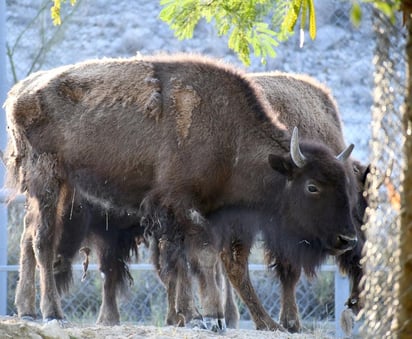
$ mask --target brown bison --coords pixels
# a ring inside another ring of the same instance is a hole
[[[34,74],[12,88],[5,103],[11,146],[7,157],[8,183],[26,194],[38,211],[38,217],[25,219],[36,229],[33,244],[36,261],[39,266],[41,285],[41,310],[44,319],[63,319],[63,314],[57,296],[56,284],[52,273],[57,240],[61,237],[63,208],[75,193],[105,211],[122,215],[133,211],[150,220],[170,213],[184,233],[183,246],[190,262],[193,248],[197,248],[196,255],[202,258],[201,269],[207,269],[208,243],[203,242],[202,235],[210,225],[206,216],[219,210],[218,223],[225,224],[225,215],[235,209],[258,216],[260,229],[273,230],[285,240],[293,240],[285,250],[296,248],[301,258],[308,256],[319,259],[326,253],[339,255],[355,246],[357,240],[351,213],[355,197],[352,185],[354,181],[351,165],[345,161],[350,151],[337,158],[331,149],[321,143],[299,142],[296,131],[292,138],[255,85],[245,75],[231,67],[206,58],[181,55],[125,59],[110,59],[91,61]],[[211,327],[224,327],[223,310],[210,291],[204,303],[204,316],[210,319]],[[232,284],[245,301],[251,296],[233,270],[227,273]],[[241,253],[246,258],[233,264],[244,267],[247,263],[247,254]],[[223,260],[227,270],[233,254]],[[249,229],[257,226],[250,223]]]
[[[331,93],[328,88],[311,77],[303,75],[273,72],[271,73],[257,73],[250,75],[263,89],[265,96],[274,110],[279,113],[278,119],[289,128],[296,125],[305,139],[319,140],[323,142],[337,153],[345,147],[339,111]],[[348,306],[357,314],[362,306],[360,299],[360,281],[363,275],[362,267],[360,263],[365,237],[364,233],[361,229],[364,214],[367,204],[364,194],[364,190],[366,183],[366,177],[369,172],[369,167],[354,161],[352,166],[356,178],[355,185],[357,193],[357,202],[353,207],[352,213],[354,220],[358,241],[355,247],[341,255],[335,257],[341,271],[349,275],[351,282],[351,294],[347,302]],[[300,275],[301,268],[294,262],[282,262],[282,255],[268,243],[267,259],[268,264],[272,263],[281,281],[282,294],[281,323],[288,329],[292,331],[300,329],[299,319],[294,294],[295,287]],[[310,275],[314,273],[313,267],[303,267],[306,273]]]
[[[143,237],[143,230],[137,220],[130,216],[107,215],[97,208],[84,201],[79,202],[76,198],[64,211],[62,215],[62,228],[61,237],[57,243],[54,255],[53,271],[51,273],[54,277],[58,293],[53,296],[59,304],[60,295],[68,290],[72,281],[72,261],[79,250],[85,252],[86,258],[84,263],[86,274],[88,259],[89,247],[95,250],[103,280],[102,289],[102,302],[97,323],[105,325],[119,325],[120,319],[117,303],[117,294],[133,281],[128,269],[128,263],[133,253],[137,259],[137,247]],[[16,290],[15,302],[18,310],[18,315],[25,319],[36,319],[35,296],[35,269],[37,264],[33,245],[37,229],[35,220],[39,217],[37,204],[29,197],[26,205],[25,228],[21,240],[20,267],[20,275]],[[86,244],[88,247],[82,248]]]
[[[278,112],[280,121],[287,126],[298,126],[303,137],[322,140],[337,152],[344,147],[341,124],[338,111],[333,98],[325,86],[308,76],[277,72],[254,74],[249,75],[260,85],[273,109]],[[202,318],[190,300],[185,300],[185,297],[190,299],[188,287],[191,282],[186,279],[183,283],[183,289],[184,295],[177,296],[176,285],[183,277],[178,277],[175,268],[181,266],[175,262],[183,260],[184,255],[178,255],[176,243],[167,243],[175,249],[169,250],[166,263],[159,263],[158,241],[161,240],[163,247],[167,237],[175,237],[162,234],[156,236],[152,247],[153,261],[159,274],[166,285],[170,285],[170,291],[168,291],[169,309],[167,320],[167,324],[184,324],[186,320],[181,316],[191,311],[197,319]],[[364,235],[360,228],[364,211],[366,207],[366,202],[363,196],[363,189],[367,168],[354,161],[354,169],[358,182],[359,200],[354,214],[359,240],[355,248],[336,258],[340,268],[344,273],[348,273],[352,283],[352,292],[347,305],[357,313],[360,307],[359,296],[359,285],[362,274],[362,268],[360,264],[361,252],[364,241]],[[282,298],[281,313],[280,319],[283,326],[290,331],[296,331],[300,330],[300,325],[294,293],[295,286],[300,274],[300,268],[293,269],[284,267],[278,258],[275,263],[268,263],[275,267],[281,279]],[[228,327],[237,327],[238,314],[230,285],[224,286],[227,294],[226,303],[225,319]],[[109,319],[117,319],[118,323],[118,312],[116,308],[109,308],[103,307]],[[82,229],[74,231],[71,225],[68,238],[82,234]],[[72,256],[80,247],[71,243],[70,249]],[[117,232],[116,228],[111,227],[103,233]],[[180,312],[176,310],[176,296],[179,300],[178,305]],[[98,245],[109,248],[114,247],[104,243]],[[181,311],[189,307],[190,311]],[[65,257],[59,250],[60,257]],[[99,226],[103,228],[103,220]],[[108,240],[113,238],[107,235]],[[102,310],[99,314],[105,314]]]
[[[308,139],[321,140],[337,152],[345,147],[339,113],[335,102],[328,88],[309,76],[278,72],[249,74],[249,76],[262,87],[264,94],[281,122],[290,128],[297,125],[303,136]],[[274,230],[263,230],[265,243],[267,248],[266,259],[269,266],[274,268],[280,279],[281,285],[281,309],[280,320],[282,325],[291,332],[300,331],[300,324],[295,295],[295,290],[302,267],[308,275],[313,276],[317,267],[326,257],[326,253],[320,258],[311,258],[299,257],[294,247],[284,250],[272,239]],[[363,303],[359,302],[360,282],[363,272],[360,262],[365,236],[361,229],[363,222],[363,216],[366,206],[366,201],[363,195],[368,168],[355,161],[352,165],[356,180],[353,184],[356,188],[359,201],[354,205],[352,210],[359,241],[353,249],[335,258],[342,272],[347,273],[351,279],[352,291],[347,304],[356,314]],[[240,253],[248,253],[258,230],[258,226],[251,228],[255,233],[248,231],[248,227],[242,226],[248,218],[238,209],[232,216],[231,221],[226,221],[226,225],[211,226],[212,231],[210,237],[220,252],[229,253],[234,257]],[[274,326],[262,306],[253,299],[249,309],[258,328],[270,328]],[[187,305],[191,305],[189,309],[195,309],[190,301],[180,298],[176,298],[182,305],[169,304],[169,312],[168,319],[173,319],[176,309],[184,310]],[[226,313],[226,318],[233,319],[237,312],[230,307]],[[167,270],[171,276],[164,279],[171,281],[177,281],[176,272],[171,270]],[[190,281],[184,281],[183,288],[186,298]],[[166,266],[179,266],[169,263],[171,259],[178,256],[165,255],[170,259]],[[227,228],[223,235],[218,230],[223,227]],[[229,306],[233,305],[233,300],[227,300]],[[234,243],[236,246],[235,251],[231,251]],[[175,301],[171,296],[169,291],[169,300]],[[282,239],[283,231],[277,236]],[[251,284],[249,280],[247,284],[251,290]],[[213,237],[215,231],[219,237]],[[220,262],[216,257],[216,266]],[[214,219],[209,215],[209,221]],[[266,319],[264,324],[260,319]],[[232,319],[231,324],[237,324]],[[244,274],[239,275],[243,280]],[[291,242],[285,240],[287,245]],[[184,314],[189,312],[179,311]],[[256,223],[253,219],[250,223]],[[292,251],[293,255],[287,252]],[[231,295],[228,288],[228,295]]]

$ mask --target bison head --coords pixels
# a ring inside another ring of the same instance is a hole
[[[330,149],[320,144],[309,142],[304,142],[299,145],[298,136],[298,131],[295,127],[291,140],[290,154],[286,156],[276,155],[269,155],[269,162],[271,167],[282,175],[284,182],[284,188],[282,199],[279,203],[278,218],[283,232],[289,233],[288,237],[297,240],[296,244],[304,245],[313,249],[335,255],[341,254],[353,248],[357,242],[357,238],[351,211],[357,197],[355,180],[352,167],[347,161],[354,146],[352,145],[336,157]]]

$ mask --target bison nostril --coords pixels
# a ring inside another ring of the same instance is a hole
[[[343,235],[338,235],[337,238],[338,242],[342,245],[348,247],[353,248],[356,244],[358,240],[356,236],[354,237]]]

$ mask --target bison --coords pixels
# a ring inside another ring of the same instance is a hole
[[[299,142],[296,129],[292,136],[280,122],[256,85],[241,72],[228,65],[201,56],[169,55],[142,58],[94,60],[33,74],[12,88],[5,103],[11,149],[6,158],[9,185],[26,194],[38,211],[37,218],[25,218],[36,231],[33,240],[34,255],[39,266],[41,285],[41,310],[44,319],[63,319],[52,272],[57,240],[61,237],[62,211],[74,192],[103,211],[121,215],[133,213],[149,220],[170,213],[184,233],[183,248],[196,248],[202,256],[202,269],[208,269],[209,244],[203,242],[201,236],[210,225],[206,217],[219,210],[219,224],[234,208],[259,217],[260,229],[277,229],[284,239],[298,241],[289,243],[303,257],[312,257],[318,260],[326,253],[339,255],[355,246],[357,239],[351,213],[355,194],[351,185],[354,181],[351,165],[346,161],[351,149],[338,156],[325,144],[313,142]],[[204,316],[211,319],[210,326],[224,327],[223,311],[218,302],[206,297]],[[247,254],[241,252],[242,260],[227,274],[232,284],[244,300],[252,297],[233,270],[247,268]],[[232,254],[222,260],[229,270]],[[190,263],[193,251],[186,250]],[[288,245],[284,253],[292,254]],[[281,328],[275,322],[272,328]]]
[[[90,248],[81,246],[86,244],[96,251],[100,271],[103,279],[102,292],[102,299],[97,324],[108,325],[118,325],[120,321],[120,316],[117,304],[117,295],[125,289],[126,285],[134,283],[128,268],[128,264],[133,254],[138,261],[138,245],[146,242],[144,238],[144,228],[140,227],[139,221],[131,215],[121,217],[117,216],[113,218],[99,209],[85,201],[80,201],[74,194],[70,204],[65,206],[62,213],[62,227],[61,236],[56,245],[55,261],[53,265],[53,272],[57,290],[59,295],[67,293],[73,281],[72,262],[78,251],[85,254],[83,279],[87,272],[89,260]],[[16,289],[15,303],[18,309],[18,315],[23,319],[32,320],[36,318],[35,295],[35,268],[37,264],[33,246],[36,229],[34,220],[39,217],[36,202],[28,199],[25,205],[26,211],[24,223],[24,229],[20,243],[20,274]],[[4,155],[0,150],[0,159],[4,164]],[[63,319],[60,324],[66,324]]]
[[[303,138],[321,140],[337,153],[345,147],[339,111],[331,93],[328,88],[311,77],[304,75],[276,72],[269,73],[257,73],[250,75],[263,89],[264,94],[274,110],[280,113],[278,119],[288,127],[298,126]],[[356,180],[354,184],[357,192],[357,202],[353,207],[352,214],[354,219],[358,242],[353,249],[335,257],[341,272],[348,274],[351,280],[351,295],[346,303],[356,314],[362,306],[360,299],[360,280],[364,273],[360,261],[362,257],[362,251],[365,240],[365,235],[361,228],[367,203],[364,195],[367,175],[369,171],[369,166],[362,165],[357,161],[353,161],[352,165]],[[294,290],[300,274],[300,267],[296,265],[296,261],[292,262],[282,262],[282,254],[278,252],[268,243],[267,262],[272,263],[280,278],[282,291],[281,323],[289,330],[296,331],[300,329],[299,319],[294,295]],[[303,266],[306,273],[311,276],[314,272],[313,268]]]
[[[128,269],[128,263],[133,253],[137,259],[137,247],[143,238],[143,230],[137,220],[130,216],[121,217],[104,214],[100,209],[84,201],[75,200],[65,208],[62,217],[62,227],[61,238],[57,241],[55,253],[51,252],[54,258],[53,269],[51,274],[54,278],[58,294],[54,294],[52,298],[59,302],[61,294],[67,291],[72,281],[72,261],[79,249],[87,254],[84,264],[86,273],[88,261],[89,247],[80,248],[84,245],[91,246],[96,252],[100,271],[103,277],[102,292],[102,303],[97,321],[98,324],[109,325],[119,324],[120,318],[116,299],[117,293],[122,291],[125,287],[133,281]],[[25,226],[21,240],[20,267],[20,275],[16,290],[15,302],[19,316],[25,319],[36,319],[35,296],[35,272],[36,262],[34,242],[38,228],[36,223],[39,216],[37,203],[29,197],[26,204]],[[66,322],[62,318],[62,324]]]
[[[339,113],[335,102],[328,88],[310,76],[278,72],[249,74],[249,77],[261,86],[264,94],[281,122],[290,128],[297,125],[304,138],[321,140],[337,152],[345,147]],[[292,255],[284,254],[283,250],[273,246],[277,243],[272,240],[274,229],[269,229],[267,235],[263,229],[265,243],[267,247],[266,256],[267,264],[274,269],[280,278],[281,285],[281,310],[280,319],[282,326],[292,332],[300,331],[300,324],[295,295],[295,290],[302,267],[309,276],[313,276],[317,267],[326,258],[326,254],[312,262],[310,258],[298,258]],[[359,240],[354,248],[335,258],[342,272],[347,273],[351,279],[352,291],[347,303],[349,307],[357,314],[362,304],[359,297],[360,291],[360,280],[363,274],[362,267],[360,263],[365,236],[361,228],[366,207],[366,200],[364,196],[364,189],[368,167],[354,161],[352,165],[356,180],[352,184],[356,187],[358,201],[353,207],[352,211]],[[217,250],[226,253],[232,253],[232,257],[236,257],[237,253],[248,253],[259,227],[249,228],[256,232],[251,234],[248,228],[237,224],[243,224],[247,216],[242,215],[242,210],[232,214],[231,227],[226,227],[223,238],[219,232],[219,228],[224,226],[220,225],[210,233],[209,238],[214,240]],[[259,329],[270,328],[274,326],[261,305],[255,299],[251,306],[250,311]],[[190,304],[189,311],[179,311],[184,314],[192,312],[193,307],[190,301],[181,298],[173,298],[173,292],[169,292],[169,300],[177,299],[182,305],[170,303],[168,319],[173,319],[176,309],[183,310]],[[171,270],[166,270],[171,276],[164,278],[169,281],[178,281],[177,273]],[[186,294],[191,282],[186,280],[183,284],[183,289],[186,293],[181,295],[191,298]],[[234,319],[235,311],[230,306],[228,310],[229,319]],[[177,255],[171,256],[165,255],[169,260]],[[168,262],[165,266],[177,266]],[[233,306],[233,301],[229,299],[228,304]],[[214,232],[219,233],[218,238],[214,237]],[[216,266],[220,262],[216,257]],[[259,319],[266,319],[265,324]],[[228,296],[232,295],[228,288]],[[294,251],[293,246],[289,251]],[[249,281],[247,285],[252,286]],[[282,237],[282,233],[277,236]],[[237,323],[232,320],[232,324]]]

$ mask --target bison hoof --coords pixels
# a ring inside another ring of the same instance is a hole
[[[207,329],[217,333],[222,333],[226,332],[226,323],[224,317],[223,319],[207,317],[204,317],[204,322],[206,326]]]
[[[179,327],[184,327],[186,323],[186,322],[185,318],[183,314],[179,313],[176,317],[176,326]]]
[[[120,325],[120,321],[118,320],[113,320],[108,319],[104,320],[98,320],[96,321],[96,325],[107,326],[115,326]]]
[[[193,329],[207,329],[205,322],[204,323],[203,319],[195,318],[197,319],[193,319],[186,325],[189,327]]]
[[[347,307],[353,311],[354,315],[357,315],[362,307],[362,306],[360,303],[358,298],[352,298],[352,297],[348,299],[348,300],[345,304]]]
[[[65,328],[69,327],[69,322],[65,319],[57,319],[49,317],[45,318],[44,317],[43,322],[48,326],[57,326],[60,328]]]
[[[21,320],[33,322],[34,321],[36,321],[36,317],[31,315],[24,315],[19,317]]]
[[[291,333],[296,333],[300,332],[301,328],[300,329],[300,324],[298,320],[290,320],[283,326]]]

